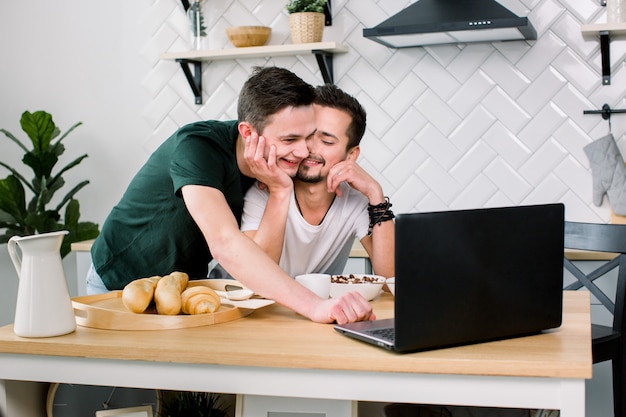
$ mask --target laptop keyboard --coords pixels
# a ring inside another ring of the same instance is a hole
[[[391,327],[393,328],[385,328],[373,329],[366,332],[367,333],[377,338],[390,341],[393,342],[395,339],[395,328]]]

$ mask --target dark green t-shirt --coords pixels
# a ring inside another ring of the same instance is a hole
[[[152,155],[132,180],[119,203],[114,207],[102,227],[101,233],[92,246],[91,254],[95,269],[109,290],[121,289],[132,280],[155,275],[166,275],[176,270],[186,272],[191,279],[206,278],[208,263],[213,258],[202,234],[185,207],[180,190],[184,185],[201,185],[216,188],[223,193],[238,222],[241,218],[244,193],[255,180],[241,175],[236,162],[235,145],[238,134],[237,121],[203,121],[184,126],[164,142]],[[209,213],[212,207],[205,207]]]

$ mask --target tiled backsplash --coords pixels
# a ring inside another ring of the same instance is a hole
[[[500,0],[501,4],[520,16],[528,16],[538,33],[538,40],[431,46],[392,50],[362,37],[362,28],[374,26],[413,2],[396,0],[332,0],[333,25],[325,29],[324,38],[347,45],[350,52],[334,56],[335,83],[361,101],[368,113],[368,129],[362,143],[361,164],[381,182],[397,212],[419,211],[558,202],[565,203],[567,220],[608,222],[610,206],[595,207],[591,200],[591,173],[583,146],[609,132],[609,124],[598,115],[583,115],[583,110],[600,109],[605,102],[614,108],[626,107],[623,99],[626,89],[623,61],[626,54],[626,37],[611,42],[612,84],[608,86],[601,85],[601,63],[599,39],[582,36],[581,24],[606,22],[605,11],[598,0]],[[179,126],[200,119],[235,119],[237,95],[252,66],[273,65],[287,67],[314,85],[323,82],[314,56],[295,56],[210,62],[203,65],[203,104],[198,106],[178,64],[159,60],[161,52],[187,50],[189,43],[187,20],[179,0],[155,0],[143,23],[152,36],[141,54],[155,65],[143,83],[154,99],[143,115],[153,128],[153,135],[145,145],[150,152]],[[231,48],[224,31],[227,26],[262,25],[273,27],[269,44],[290,43],[285,0],[204,0],[209,33],[205,45],[208,49]],[[613,115],[611,128],[623,153],[626,149],[623,135],[626,128],[626,115]]]

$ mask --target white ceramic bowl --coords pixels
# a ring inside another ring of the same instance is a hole
[[[330,274],[312,273],[295,276],[295,280],[313,292],[320,297],[324,299],[329,299],[330,284],[331,278]]]
[[[395,296],[395,277],[391,277],[386,280],[386,282],[387,286],[393,295]]]
[[[340,275],[331,275],[330,296],[331,298],[335,298],[352,291],[358,291],[366,300],[371,301],[379,294],[386,280],[384,277],[370,274],[344,274]],[[348,281],[347,283],[335,282],[338,278],[342,277]]]

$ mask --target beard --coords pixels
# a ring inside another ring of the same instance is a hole
[[[317,183],[321,182],[325,179],[321,177],[321,173],[314,174],[309,172],[311,168],[307,166],[301,164],[299,167],[295,177],[296,179],[306,183]],[[325,161],[321,158],[309,158],[321,163],[320,166],[321,167],[325,166]]]
[[[301,169],[299,169],[295,177],[296,179],[306,183],[318,183],[322,181],[322,178],[320,174],[310,174],[306,173]]]

